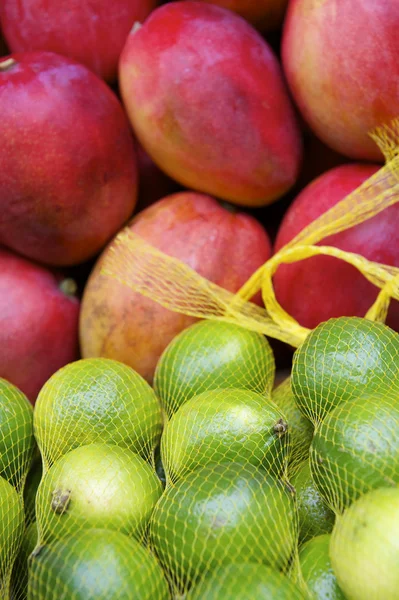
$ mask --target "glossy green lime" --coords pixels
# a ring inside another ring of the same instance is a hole
[[[167,600],[171,598],[168,585],[160,567],[153,555],[136,541],[119,532],[100,529],[83,530],[42,548],[30,560],[29,600],[58,600],[62,598],[72,600]]]
[[[229,323],[203,320],[184,330],[169,344],[159,359],[154,378],[154,387],[169,418],[183,404],[193,397],[203,392],[219,388],[234,388],[251,390],[263,394],[270,394],[273,385],[275,370],[274,357],[267,339],[262,335]]]
[[[304,544],[299,551],[299,562],[302,575],[309,591],[309,595],[312,600],[346,600],[346,599],[337,582],[336,577],[331,565],[331,561],[329,555],[329,547],[331,538],[331,534],[325,534],[313,538]]]
[[[304,600],[304,597],[295,584],[280,572],[261,564],[240,563],[224,565],[212,571],[191,588],[185,597],[186,600]]]
[[[162,428],[161,408],[155,393],[146,381],[130,367],[117,361],[104,358],[88,358],[71,363],[56,372],[46,383],[40,392],[35,406],[34,417],[35,434],[46,467],[50,466],[63,455],[77,447],[94,443],[111,443],[138,453],[146,459],[151,458],[160,437]]]
[[[331,533],[335,519],[335,514],[328,506],[314,483],[311,473],[308,459],[298,470],[294,477],[290,481],[295,489],[297,502],[299,522],[299,542],[302,543],[316,536],[323,534]]]
[[[292,387],[299,409],[315,424],[323,420],[326,415],[339,404],[350,400],[364,393],[370,393],[394,387],[399,390],[399,335],[386,325],[357,317],[339,317],[320,324],[309,334],[305,341],[294,354],[292,373]]]
[[[181,590],[185,590],[187,586],[212,569],[234,562],[247,562],[262,563],[278,569],[286,565],[297,540],[294,502],[292,496],[278,480],[252,465],[226,463],[201,468],[188,475],[166,490],[156,506],[150,522],[150,543],[162,565]]]
[[[24,600],[27,598],[28,588],[28,561],[29,557],[36,547],[38,540],[38,531],[36,522],[31,522],[26,528],[22,540],[18,555],[14,564],[11,583],[12,593],[12,598],[16,598],[18,600]]]
[[[4,379],[0,378],[0,476],[6,479],[15,487],[19,487],[23,482],[29,469],[35,448],[35,442],[33,432],[33,408],[25,395],[15,386]]]
[[[177,411],[166,425],[161,440],[161,456],[169,479],[174,481],[198,468],[212,463],[233,462],[250,463],[280,475],[287,461],[289,446],[288,425],[284,415],[272,401],[261,395],[247,390],[229,389],[221,389],[208,391],[192,398]]]
[[[51,539],[70,535],[84,528],[108,528],[141,538],[143,534],[155,504],[162,493],[162,486],[154,470],[139,456],[123,448],[101,444],[93,444],[80,447],[70,452],[57,461],[44,476],[38,488],[36,505],[37,517],[40,528],[40,539],[46,542]]]
[[[36,493],[42,477],[42,462],[39,456],[32,464],[27,476],[23,492],[25,515],[25,519],[27,526],[35,520],[35,509]]]
[[[392,397],[387,393],[360,396],[337,407],[328,415],[316,431],[310,449],[310,456],[312,475],[315,483],[325,499],[337,512],[341,512],[362,494],[374,488],[399,485],[399,395],[394,391]]]
[[[312,423],[304,416],[297,406],[295,398],[291,388],[291,379],[289,376],[275,388],[272,393],[272,399],[277,406],[281,409],[284,414],[289,425],[290,449],[290,455],[289,462],[292,464],[297,464],[307,458],[309,454],[309,448],[313,437],[314,427]]]
[[[9,588],[13,565],[19,550],[24,532],[24,515],[23,504],[20,496],[9,482],[0,477],[0,597],[5,598],[9,598]]]

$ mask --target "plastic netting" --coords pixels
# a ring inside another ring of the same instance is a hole
[[[131,368],[107,359],[83,359],[60,370],[43,386],[33,413],[16,389],[6,383],[0,397],[7,410],[1,418],[0,532],[2,597],[37,600],[245,600],[254,598],[273,600],[313,598],[321,577],[327,576],[330,597],[352,600],[397,600],[399,552],[399,426],[399,335],[383,324],[391,297],[399,299],[399,270],[332,248],[314,245],[325,237],[365,220],[399,199],[398,162],[396,145],[398,122],[378,133],[388,163],[360,188],[303,231],[300,235],[263,266],[236,296],[203,279],[189,267],[155,249],[127,230],[116,237],[103,270],[113,284],[122,283],[167,307],[206,320],[193,325],[174,340],[161,356],[154,380],[155,391]],[[330,320],[310,332],[279,308],[272,289],[272,276],[279,263],[299,260],[318,253],[329,254],[350,262],[381,290],[366,318],[346,317]],[[297,347],[291,377],[274,389],[274,360],[265,333]],[[264,310],[247,301],[261,288],[265,306]],[[41,455],[43,474],[36,464],[33,430]],[[23,415],[9,417],[8,407],[15,405],[15,412],[24,406]]]

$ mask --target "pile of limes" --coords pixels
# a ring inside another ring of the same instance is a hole
[[[23,394],[6,381],[0,381],[0,573],[3,597],[16,599],[125,600],[258,600],[327,599],[334,600],[396,600],[399,594],[399,335],[384,325],[351,316],[320,324],[295,353],[291,377],[274,389],[274,357],[264,336],[224,322],[200,321],[174,338],[158,361],[153,388],[128,366],[109,359],[85,359],[72,363],[55,373],[41,389],[34,412]]]

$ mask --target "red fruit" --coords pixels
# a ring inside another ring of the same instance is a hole
[[[22,390],[33,403],[42,386],[53,373],[66,364],[78,358],[78,327],[79,301],[73,294],[74,284],[72,280],[62,280],[61,276],[4,249],[0,249],[0,376],[10,381]]]
[[[157,0],[113,0],[111,4],[108,0],[75,0],[61,1],[35,0],[2,0],[0,4],[0,19],[7,41],[12,52],[28,52],[36,50],[52,51],[76,60],[85,65],[101,77],[111,82],[116,80],[118,59],[128,33],[135,22],[144,20],[157,4]]]
[[[233,292],[237,291],[257,268],[270,257],[270,243],[265,230],[253,217],[226,209],[211,197],[190,192],[182,192],[163,199],[140,213],[130,223],[129,228],[162,251],[181,260],[208,279]],[[105,250],[94,268],[84,292],[80,324],[80,336],[83,357],[101,356],[116,359],[131,366],[151,382],[158,358],[170,341],[181,331],[194,322],[193,318],[182,314],[171,312],[149,298],[137,293],[100,273],[103,264],[110,252],[116,252],[128,279],[130,266],[129,259],[121,246],[115,246],[113,241]]]
[[[304,117],[316,134],[327,144],[339,152],[355,159],[382,160],[382,156],[376,145],[368,135],[369,131],[399,116],[399,88],[396,84],[399,77],[399,35],[399,2],[388,0],[290,0],[283,32],[282,54],[285,73],[294,98]]]
[[[262,31],[267,31],[275,29],[279,27],[283,21],[284,13],[289,0],[200,0],[204,2],[217,5],[235,12],[244,18],[256,27]]]
[[[107,85],[85,67],[54,53],[38,53],[13,55],[0,61],[0,96],[1,116],[0,139],[0,243],[39,262],[57,265],[68,265],[82,262],[97,253],[131,215],[136,201],[136,158],[130,128],[122,107]]]
[[[274,278],[276,295],[283,308],[303,325],[312,328],[332,317],[345,316],[364,316],[376,297],[379,290],[370,283],[353,267],[336,258],[323,256],[310,258],[294,264],[280,266]],[[333,169],[322,175],[300,193],[288,210],[282,222],[275,244],[275,252],[292,239],[305,227],[349,194],[377,171],[379,167],[372,165],[348,164]],[[368,220],[345,231],[323,239],[318,245],[334,246],[340,249],[360,254],[373,261],[399,267],[399,204],[395,204]],[[399,331],[399,304],[393,301],[387,324]]]
[[[171,2],[155,10],[140,28],[136,29],[129,35],[120,59],[120,85],[122,97],[136,134],[145,149],[159,167],[182,185],[240,204],[251,206],[265,205],[280,197],[294,184],[298,173],[301,155],[301,142],[298,128],[277,60],[269,46],[249,24],[230,11],[200,2]]]

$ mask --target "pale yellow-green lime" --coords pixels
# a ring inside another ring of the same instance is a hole
[[[114,360],[103,358],[89,358],[70,363],[55,373],[46,383],[39,394],[34,411],[34,432],[47,468],[64,454],[77,447],[94,443],[111,443],[138,453],[146,459],[151,457],[160,437],[162,426],[161,408],[155,393],[146,381],[130,367]]]
[[[330,546],[330,552],[331,562],[339,584],[347,600],[397,600],[399,587],[399,487],[374,490],[362,496],[348,508],[342,517],[338,518],[333,531]]]
[[[4,379],[0,378],[0,476],[8,480],[14,487],[18,487],[23,483],[29,469],[35,447],[35,442],[33,434],[33,411],[32,406],[25,395],[15,386]]]
[[[20,496],[9,482],[0,477],[0,598],[9,598],[9,590],[13,564],[17,556],[24,532],[24,517],[23,504]]]
[[[160,567],[153,555],[136,541],[119,532],[100,529],[90,529],[77,532],[43,548],[30,559],[30,571],[29,600],[167,600],[171,598],[167,582]]]
[[[189,327],[179,334],[167,347],[159,359],[154,378],[154,388],[159,396],[165,411],[169,418],[178,408],[192,397],[206,391],[219,388],[235,388],[252,390],[261,394],[269,395],[273,386],[275,370],[274,357],[267,339],[262,335],[245,329],[237,325],[216,321],[204,320]]]
[[[272,393],[272,399],[277,406],[281,409],[284,414],[289,425],[290,447],[290,464],[295,465],[307,458],[309,454],[309,447],[312,440],[314,429],[313,424],[302,414],[297,405],[291,387],[291,379],[289,376],[275,388]]]
[[[209,573],[189,590],[184,600],[304,600],[304,597],[296,585],[280,572],[261,564],[242,563],[237,564],[233,563],[219,567]]]
[[[40,535],[40,542],[71,535],[85,528],[101,527],[117,530],[140,539],[143,535],[154,506],[162,492],[162,486],[154,470],[139,456],[124,448],[103,444],[94,444],[86,446],[82,446],[70,452],[57,461],[43,477],[37,492],[36,513]]]
[[[181,479],[172,487],[167,488],[155,508],[150,521],[150,544],[177,589],[182,592],[207,572],[232,562],[243,562],[262,563],[277,569],[286,567],[297,540],[294,502],[291,494],[280,481],[251,464],[224,463],[203,467]]]
[[[364,393],[380,392],[394,388],[399,391],[399,334],[384,324],[357,317],[339,317],[320,324],[309,334],[304,342],[297,350],[294,355],[292,371],[292,388],[299,408],[315,425],[323,420],[328,413],[340,404]]]
[[[180,408],[166,425],[161,440],[161,457],[168,477],[172,482],[198,468],[213,463],[232,462],[251,463],[277,475],[282,473],[288,459],[289,441],[289,428],[284,415],[272,401],[265,396],[248,390],[230,389],[221,389],[205,392],[193,397]]]

